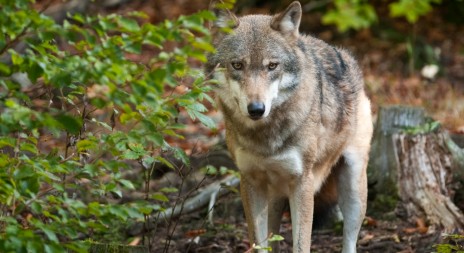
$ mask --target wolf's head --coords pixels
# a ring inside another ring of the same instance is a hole
[[[297,51],[299,34],[298,30],[301,18],[301,5],[297,2],[293,2],[285,11],[274,16],[262,15],[251,15],[238,18],[234,15],[225,11],[215,11],[217,18],[213,28],[214,42],[217,52],[209,56],[207,70],[214,73],[214,78],[220,82],[217,92],[223,107],[236,114],[253,120],[257,120],[267,117],[273,109],[288,100],[291,94],[297,87],[300,81],[301,57]],[[228,33],[221,32],[220,27],[232,27],[232,32]]]

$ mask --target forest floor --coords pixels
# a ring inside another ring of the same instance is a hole
[[[321,13],[306,13],[303,18],[300,31],[314,35],[332,44],[347,48],[357,57],[364,72],[367,92],[372,101],[372,108],[375,114],[381,105],[401,104],[424,107],[430,115],[452,133],[464,135],[464,26],[442,20],[446,13],[446,8],[436,9],[415,25],[411,25],[400,19],[391,19],[384,13],[389,10],[384,6],[380,8],[379,24],[370,29],[340,34],[333,29],[320,24]],[[213,211],[204,208],[182,215],[176,219],[155,221],[156,226],[145,235],[145,244],[149,243],[152,252],[246,252],[250,246],[247,240],[246,224],[244,220],[239,194],[234,191],[218,199]],[[434,252],[433,245],[444,241],[442,232],[427,227],[426,221],[419,219],[413,220],[403,220],[399,210],[384,213],[369,209],[366,220],[359,237],[358,252]],[[206,1],[163,0],[159,1],[118,1],[122,4],[100,9],[103,13],[113,12],[126,13],[133,10],[145,11],[154,23],[183,14],[188,14],[207,7]],[[201,126],[195,121],[182,131],[186,138],[176,144],[192,155],[205,154],[215,145],[223,140],[224,132],[223,126],[219,123],[217,130],[211,131]],[[193,172],[172,174],[176,172],[161,170],[151,184],[155,190],[165,186],[184,187],[180,192],[195,194],[200,185],[204,186],[218,179],[211,176],[197,180],[188,187],[185,182],[189,177],[198,177],[199,173]],[[314,231],[312,239],[312,252],[340,252],[342,239],[340,224],[336,224],[328,228]],[[285,238],[281,242],[281,252],[291,252],[291,219],[287,211],[284,215],[280,234]],[[421,75],[422,66],[433,63],[441,68],[436,77],[428,79]],[[252,13],[269,13],[270,5],[263,4],[259,7],[244,8],[241,14]],[[208,115],[220,122],[220,114],[213,109]],[[136,232],[129,231],[135,242],[143,237]],[[212,224],[207,220],[210,211],[213,215]],[[186,199],[185,193],[180,199]]]

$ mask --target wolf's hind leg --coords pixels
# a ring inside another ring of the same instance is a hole
[[[365,152],[354,149],[348,149],[343,153],[345,164],[340,168],[337,186],[339,194],[338,197],[339,206],[343,216],[344,227],[343,228],[343,248],[342,253],[356,253],[356,244],[359,232],[366,212],[367,192],[367,177],[366,173],[367,161],[367,153]]]

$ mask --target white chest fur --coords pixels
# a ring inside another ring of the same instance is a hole
[[[295,179],[300,177],[303,173],[303,164],[301,152],[295,148],[288,149],[276,155],[266,157],[249,152],[241,148],[236,148],[235,154],[237,165],[242,175],[246,177],[252,183],[270,189],[276,190],[285,195],[288,195],[289,190]]]

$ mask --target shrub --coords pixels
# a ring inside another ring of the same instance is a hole
[[[203,114],[206,110],[201,100],[211,100],[207,93],[210,89],[201,70],[193,66],[192,62],[205,61],[205,54],[214,50],[210,43],[210,35],[203,23],[214,18],[210,12],[204,11],[155,25],[148,23],[143,13],[133,12],[126,15],[88,16],[77,14],[71,16],[61,25],[32,7],[33,0],[0,0],[0,163],[0,252],[61,252],[65,250],[87,252],[86,239],[99,240],[117,223],[143,219],[149,214],[162,208],[162,201],[145,201],[120,205],[106,201],[112,196],[121,197],[123,189],[135,189],[134,184],[121,176],[126,171],[140,165],[149,174],[155,162],[170,164],[160,156],[163,152],[170,151],[187,164],[188,159],[184,151],[169,144],[165,137],[183,138],[175,131],[184,126],[176,121],[180,111],[185,111],[192,117],[213,128],[214,123]],[[153,54],[152,58],[143,63],[131,60],[134,55]],[[182,94],[173,91],[180,84],[189,88]]]

